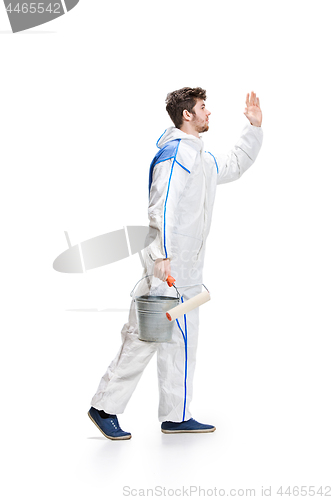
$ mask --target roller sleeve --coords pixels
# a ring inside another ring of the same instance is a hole
[[[192,298],[182,303],[166,312],[166,315],[170,322],[194,309],[199,306],[210,300],[210,295],[208,291],[204,291]]]

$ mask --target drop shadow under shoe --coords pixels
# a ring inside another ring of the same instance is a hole
[[[106,438],[113,440],[127,440],[132,437],[130,433],[126,432],[121,429],[116,415],[109,415],[92,407],[88,412],[89,417]],[[104,415],[103,417],[100,415]]]
[[[201,424],[192,418],[188,420],[181,422],[176,422],[166,421],[161,424],[161,431],[168,434],[181,433],[204,433],[213,432],[216,430],[215,426],[206,424]]]

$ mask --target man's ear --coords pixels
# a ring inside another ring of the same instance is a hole
[[[192,116],[192,115],[189,111],[185,109],[184,111],[183,109],[183,119],[186,121],[190,121]]]

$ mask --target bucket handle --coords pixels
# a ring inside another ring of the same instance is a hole
[[[174,284],[175,280],[170,276],[168,276],[167,280],[167,284],[168,284],[170,288],[172,286],[176,289],[177,295],[178,300],[180,298],[180,294],[177,288]],[[155,275],[153,274],[149,274],[151,275],[147,275],[140,279],[135,285],[130,294],[131,297],[133,297],[133,293],[138,284],[144,279]],[[168,279],[171,278],[170,280]],[[169,284],[170,283],[172,284]]]
[[[207,287],[202,283],[198,283],[194,284],[181,286],[178,286],[178,288],[186,288],[194,286],[196,286],[200,285],[204,287],[207,291],[209,294],[209,291]]]

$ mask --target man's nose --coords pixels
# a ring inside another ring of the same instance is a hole
[[[211,113],[209,110],[206,110],[207,114],[208,117]]]

